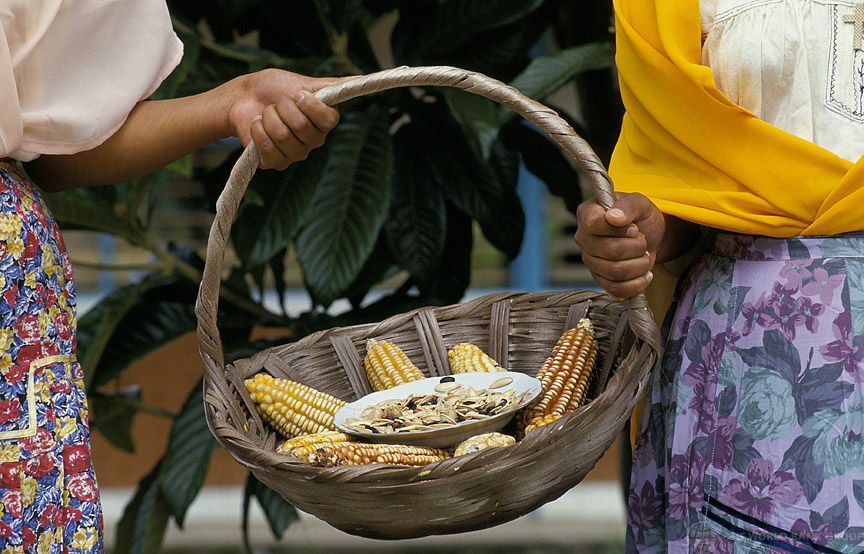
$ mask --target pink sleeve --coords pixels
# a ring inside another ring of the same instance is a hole
[[[0,49],[0,101],[4,107],[0,122],[0,156],[10,156],[25,161],[43,154],[69,154],[89,149],[101,144],[121,126],[136,103],[148,97],[179,63],[183,52],[182,43],[174,33],[165,0],[5,0],[0,11],[3,39]],[[18,109],[6,114],[8,107],[16,104]]]

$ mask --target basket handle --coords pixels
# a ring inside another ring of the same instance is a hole
[[[446,86],[461,89],[495,101],[509,108],[545,132],[578,163],[592,186],[596,200],[608,210],[615,201],[612,182],[604,166],[590,146],[553,110],[536,101],[525,96],[516,89],[482,74],[453,67],[433,66],[429,67],[402,67],[380,71],[323,87],[314,94],[323,103],[331,106],[361,96],[394,88],[413,86]],[[227,183],[217,202],[216,213],[209,236],[205,266],[196,306],[198,325],[199,348],[205,367],[209,369],[208,358],[219,368],[224,368],[222,346],[216,323],[219,292],[225,249],[232,222],[246,189],[260,162],[260,157],[254,143],[250,143],[235,164]],[[644,294],[624,300],[631,315],[631,326],[636,334],[659,351],[658,331]]]

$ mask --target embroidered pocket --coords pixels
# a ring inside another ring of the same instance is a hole
[[[34,360],[30,365],[25,380],[23,394],[7,393],[0,401],[0,440],[22,438],[36,435],[40,422],[40,418],[45,418],[47,409],[50,405],[52,389],[55,383],[62,382],[68,383],[72,375],[72,365],[77,363],[75,355],[56,355]],[[61,364],[52,371],[49,366]],[[63,372],[59,377],[56,372]]]
[[[863,9],[849,1],[829,5],[831,29],[828,56],[828,73],[826,81],[825,102],[829,109],[854,121],[864,122],[864,50],[860,43],[862,34],[864,34],[864,21],[859,22],[858,18],[864,18],[864,14],[858,11]]]

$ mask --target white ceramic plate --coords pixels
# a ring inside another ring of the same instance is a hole
[[[446,449],[454,446],[466,439],[478,434],[501,430],[511,419],[517,410],[525,406],[541,392],[541,384],[538,379],[519,372],[476,372],[459,374],[451,376],[464,387],[470,386],[479,391],[486,388],[495,381],[503,377],[511,377],[513,381],[497,390],[503,391],[515,389],[515,397],[521,395],[520,400],[503,412],[483,419],[463,422],[439,429],[385,433],[363,432],[347,427],[344,423],[347,418],[359,418],[365,408],[387,400],[400,400],[415,395],[435,394],[434,387],[442,382],[443,377],[433,377],[410,382],[382,391],[377,391],[344,406],[337,411],[334,418],[334,424],[340,431],[374,442],[397,444],[420,445]]]

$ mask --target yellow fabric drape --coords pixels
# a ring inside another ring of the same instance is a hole
[[[620,138],[610,164],[610,173],[616,190],[646,194],[665,212],[684,219],[728,231],[775,236],[815,235],[864,230],[860,207],[864,205],[864,160],[854,164],[812,143],[765,123],[748,111],[728,100],[715,86],[710,68],[701,65],[701,30],[699,8],[697,0],[614,0],[616,15],[617,66],[626,113]]]

